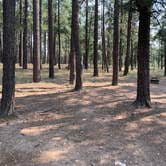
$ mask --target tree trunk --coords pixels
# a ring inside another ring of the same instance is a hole
[[[75,75],[74,72],[75,65],[74,64],[74,57],[75,53],[74,49],[73,36],[72,31],[71,33],[71,38],[70,47],[69,62],[69,67],[70,71],[69,82],[70,84],[74,84]]]
[[[28,0],[25,0],[24,9],[24,14],[23,29],[23,69],[27,69],[28,57],[27,43],[28,39],[28,31],[27,33],[28,29],[28,24],[27,20],[28,14]]]
[[[131,37],[131,70],[134,70],[134,52],[133,39]]]
[[[127,36],[127,47],[125,61],[125,67],[123,75],[126,76],[128,74],[129,70],[130,60],[130,56],[131,42],[131,28],[132,14],[132,10],[131,6],[132,8],[131,4],[132,6],[132,1],[130,1],[130,8],[128,14],[128,21]]]
[[[87,69],[88,69],[88,64],[89,50],[89,41],[88,30],[89,24],[88,23],[89,19],[88,15],[89,17],[89,0],[86,0],[86,17],[85,32],[85,51],[84,64],[84,68]]]
[[[166,76],[166,41],[164,41],[164,76]]]
[[[61,69],[61,35],[60,28],[61,28],[60,25],[61,27],[60,22],[60,0],[58,0],[58,43],[59,47],[58,52],[58,68]]]
[[[23,39],[22,26],[22,9],[23,11],[22,4],[22,0],[20,0],[20,28],[21,26],[20,31],[20,37],[19,50],[19,65],[21,68],[23,61],[22,63],[23,59]]]
[[[52,8],[53,8],[52,4],[52,0],[48,0],[48,27],[49,25],[48,29],[49,33],[48,31],[48,43],[49,49],[48,47],[49,59],[49,78],[53,79],[54,77],[54,62],[53,47],[53,13]]]
[[[150,21],[151,13],[150,6],[142,6],[144,7],[139,7],[139,15],[140,13],[139,20],[139,24],[138,43],[138,53],[137,57],[138,61],[137,86],[137,97],[135,103],[138,106],[145,106],[150,107],[151,103],[150,96],[150,89],[149,70],[149,52],[150,34]]]
[[[118,84],[118,72],[119,68],[118,64],[119,56],[119,0],[115,0],[114,9],[114,27],[113,42],[113,72],[112,85],[114,85],[114,86]]]
[[[79,28],[79,4],[78,0],[72,0],[72,26],[73,42],[75,51],[76,63],[76,75],[75,90],[77,91],[81,89],[82,89],[82,68],[81,57],[82,59],[80,47]]]
[[[121,72],[122,71],[123,63],[123,27],[122,29],[123,25],[123,0],[121,0],[120,11],[120,17],[121,15],[120,20],[120,36],[119,51],[119,71]]]
[[[98,75],[98,0],[95,0],[95,11],[94,26],[94,58],[93,56],[94,71],[93,76],[97,77]]]
[[[3,50],[3,45],[2,42],[3,44],[2,39],[2,31],[0,29],[0,62],[2,62]]]
[[[108,62],[106,52],[106,46],[105,31],[105,0],[103,0],[103,8],[102,23],[102,49],[103,59],[103,63],[104,71],[105,69],[108,73],[109,71]]]
[[[39,0],[33,0],[33,81],[36,82],[40,82],[41,78],[40,73],[40,63],[41,65],[40,56],[40,10],[39,12],[40,8],[40,4]]]
[[[14,96],[15,98],[14,92],[15,94],[15,60],[16,62],[15,47],[15,9],[16,1],[14,0],[3,0],[3,70],[2,89],[2,95],[1,104],[0,115],[2,116],[6,116],[13,113],[14,111],[15,101]]]

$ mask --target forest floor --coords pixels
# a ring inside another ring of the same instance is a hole
[[[78,92],[71,92],[72,86],[68,85],[68,71],[64,69],[61,71],[56,70],[54,80],[47,79],[47,69],[44,68],[41,83],[32,83],[32,69],[25,71],[17,68],[16,73],[17,78],[16,93],[16,116],[5,119],[0,119],[0,166],[166,166],[166,78],[160,77],[160,85],[151,85],[152,109],[142,109],[133,107],[132,104],[136,95],[136,77],[134,71],[127,77],[120,77],[120,85],[115,87],[111,86],[111,74],[101,73],[99,78],[94,78],[90,72],[85,71],[84,76],[84,87],[82,91]]]

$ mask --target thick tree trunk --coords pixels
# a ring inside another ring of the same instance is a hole
[[[14,92],[15,94],[15,60],[16,62],[15,47],[15,9],[16,1],[14,0],[3,0],[3,71],[2,90],[2,94],[0,114],[2,116],[6,116],[13,113],[14,111],[15,101],[14,96],[15,98]]]
[[[115,0],[114,9],[114,27],[113,42],[113,72],[112,85],[114,85],[114,86],[118,84],[118,73],[119,67],[118,63],[119,57],[119,0]]]
[[[94,26],[94,58],[93,56],[94,71],[93,76],[97,77],[98,75],[98,0],[95,0],[95,11]]]
[[[131,8],[132,10],[131,6],[132,8],[131,4],[132,6],[132,1],[130,1],[130,8],[128,14],[128,21],[127,36],[127,47],[125,61],[125,67],[123,75],[126,76],[128,74],[129,70],[130,60],[130,56],[131,42],[131,26],[132,16],[132,12]]]
[[[79,4],[78,0],[72,0],[72,26],[73,42],[75,51],[76,63],[76,75],[75,90],[77,91],[81,89],[82,89],[82,65],[81,60],[82,62],[81,57],[82,59],[80,47],[79,28]]]
[[[137,97],[135,103],[138,106],[145,106],[150,107],[151,103],[150,96],[150,89],[149,70],[149,52],[150,34],[150,23],[151,11],[149,6],[143,6],[145,7],[140,7],[139,10],[140,15],[139,18],[139,24],[138,43],[138,53],[137,57],[138,61],[137,86]]]
[[[28,24],[27,20],[28,16],[28,0],[25,0],[24,9],[24,16],[23,27],[24,25],[23,30],[23,69],[27,69],[28,57],[28,51],[27,47],[28,39],[28,31],[27,33],[28,29]]]
[[[39,0],[33,0],[33,81],[36,82],[40,82],[41,78],[40,73],[40,63],[41,65],[40,56],[40,13],[39,15],[40,11],[39,12],[40,8],[40,4]]]
[[[49,78],[53,79],[54,77],[54,62],[53,47],[53,15],[52,8],[53,8],[52,4],[52,0],[48,0],[48,27],[49,25],[48,29],[49,33],[48,31],[48,45],[49,61]]]

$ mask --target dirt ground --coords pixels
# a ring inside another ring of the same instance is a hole
[[[111,78],[110,74],[100,74],[100,78],[93,78],[87,71],[84,75],[84,87],[82,91],[78,92],[69,91],[74,87],[68,85],[68,71],[56,71],[56,75],[55,80],[47,80],[46,70],[43,76],[42,82],[36,84],[31,82],[31,70],[25,72],[17,68],[16,104],[16,117],[12,117],[8,119],[0,119],[0,166],[166,166],[166,78],[160,78],[160,85],[151,85],[152,109],[144,109],[136,108],[132,106],[136,93],[136,79],[133,73],[126,77],[120,77],[120,84],[116,87],[111,87]]]

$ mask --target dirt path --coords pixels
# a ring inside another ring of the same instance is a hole
[[[81,92],[70,92],[71,87],[62,80],[62,83],[58,82],[33,84],[34,83],[18,84],[16,89],[17,103],[17,118],[9,121],[0,120],[0,166],[112,166],[116,165],[123,166],[166,166],[166,79],[161,79],[160,85],[154,85],[151,87],[152,95],[153,108],[149,110],[145,109],[135,109],[131,104],[135,96],[135,78],[121,78],[120,85],[117,87],[110,86],[111,79],[107,75],[97,79],[89,77],[88,81],[84,83],[85,87]]]

